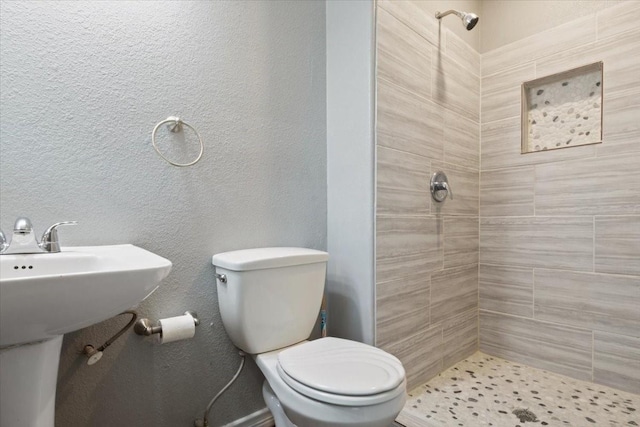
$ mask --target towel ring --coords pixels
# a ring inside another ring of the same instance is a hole
[[[204,151],[204,146],[203,141],[200,135],[194,127],[183,121],[178,117],[171,116],[166,119],[158,123],[154,128],[152,132],[152,144],[158,155],[173,166],[182,167],[192,166],[200,160]],[[156,144],[156,133],[160,126],[166,123],[172,122],[174,126],[170,127],[170,132],[176,133],[183,130],[183,126],[190,128],[196,135],[200,144],[200,151],[196,159],[188,163],[177,163],[170,160],[161,153]]]

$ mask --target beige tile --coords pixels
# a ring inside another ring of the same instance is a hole
[[[452,215],[472,215],[477,216],[479,211],[479,197],[478,193],[479,187],[479,173],[477,170],[466,168],[451,164],[433,161],[432,164],[432,172],[443,171],[447,176],[453,197],[449,197],[443,202],[438,202],[432,201],[431,209],[432,213]]]
[[[388,213],[410,215],[423,215],[429,213],[431,200],[429,185],[430,173],[430,164],[427,158],[409,153],[383,147],[377,146],[377,187],[378,192],[377,203],[377,213],[382,214]]]
[[[624,154],[637,156],[640,151],[640,119],[640,99],[635,100],[637,103],[633,105],[626,102],[627,97],[625,97],[625,105],[620,108],[616,109],[607,104],[603,116],[603,143],[596,146],[598,157]]]
[[[376,232],[376,259],[399,257],[420,253],[425,254],[435,254],[442,251],[442,221],[434,216],[422,217],[386,217],[380,216],[377,219]]]
[[[535,170],[536,179],[535,186],[535,208],[536,215],[607,215],[640,214],[640,156],[616,156],[579,160],[564,163],[561,168],[556,165],[536,165]]]
[[[478,122],[479,120],[479,94],[480,82],[479,77],[467,70],[462,66],[434,49],[432,63],[432,98],[436,103],[469,119]]]
[[[521,109],[521,85],[523,82],[535,79],[536,73],[535,63],[528,62],[495,74],[490,75],[482,78],[482,94],[481,98],[482,106],[482,110],[481,119],[483,123],[514,117],[520,117]]]
[[[618,333],[640,337],[640,277],[561,271],[555,270],[535,269],[534,280],[535,319],[557,323],[571,325],[583,328]]]
[[[445,109],[444,136],[444,161],[450,163],[474,169],[479,169],[479,148],[480,144],[479,131],[479,123],[468,119],[463,116]]]
[[[377,344],[377,346],[399,358],[405,368],[409,390],[419,385],[424,383],[442,371],[442,325],[436,325],[431,327],[425,328],[411,335],[405,337],[401,337],[395,342],[383,345]]]
[[[440,41],[439,28],[438,22],[432,14],[420,7],[420,3],[415,1],[393,0],[377,0],[378,11],[382,8],[414,30],[429,42],[437,47]]]
[[[480,351],[512,361],[523,363],[539,368],[585,380],[591,380],[592,372],[592,332],[587,330],[543,322],[535,320],[488,312],[480,310]]]
[[[377,79],[377,144],[383,146],[420,155],[434,159],[443,159],[443,128],[444,114],[441,108],[432,102],[407,91],[382,79]]]
[[[429,310],[430,278],[428,274],[417,274],[387,282],[377,284],[376,291],[376,319],[377,341],[379,345],[391,343],[399,337],[407,336],[429,324]]]
[[[640,277],[640,216],[624,216],[620,217],[595,217],[595,271],[606,273],[635,275]]]
[[[419,35],[383,9],[379,7],[377,15],[377,65],[378,77],[388,80],[412,92],[427,98],[431,97],[431,53],[432,45]]]
[[[549,29],[485,53],[482,56],[482,77],[487,76],[507,69],[523,62],[537,59],[573,48],[595,40],[595,28],[596,22],[595,15],[590,15]]]
[[[476,352],[478,348],[478,309],[473,309],[449,319],[443,323],[443,370],[451,366]]]
[[[640,29],[639,31],[624,33],[617,36],[582,45],[570,50],[538,60],[536,64],[537,73],[539,77],[549,75],[580,66],[599,61],[603,61],[604,78],[603,82],[604,96],[603,104],[605,111],[615,103],[615,110],[630,103],[637,104],[640,91],[640,85],[638,85],[637,76],[640,72],[640,61],[636,60],[640,46]]]
[[[445,41],[445,54],[452,59],[461,65],[467,70],[478,76],[480,75],[480,54],[450,30],[446,30]]]
[[[573,147],[569,149],[552,150],[521,154],[521,143],[520,120],[519,117],[481,124],[481,169],[485,170],[509,168],[527,165],[565,161],[571,159],[595,157],[596,145],[588,145]]]
[[[640,339],[638,338],[612,334],[604,332],[596,331],[594,335],[594,362],[593,370],[594,382],[602,384],[633,393],[640,394]]]
[[[477,217],[446,216],[444,219],[444,268],[449,268],[478,263],[479,235],[479,226]]]
[[[376,281],[383,282],[393,280],[400,277],[404,277],[411,274],[428,273],[435,270],[441,270],[443,266],[443,255],[442,246],[436,250],[420,253],[421,252],[394,257],[382,258],[378,258],[376,262]]]
[[[480,215],[485,216],[534,216],[534,167],[521,167],[519,168],[486,171],[482,171],[480,175]]]
[[[477,309],[478,299],[478,269],[476,265],[468,266],[444,270],[432,273],[431,280],[431,323],[433,324],[450,319],[454,316],[458,315],[470,310]]]
[[[593,219],[589,217],[489,217],[480,219],[480,264],[505,265],[520,267],[556,268],[583,271],[593,271]]]
[[[640,20],[640,2],[636,1],[626,1],[616,5],[607,8],[597,13],[597,35],[599,40],[609,37],[618,36],[622,33],[638,31],[638,23]]]
[[[432,199],[430,192],[414,191],[407,189],[398,189],[382,187],[378,186],[376,190],[376,211],[378,215],[424,215],[430,213],[430,206]]]
[[[480,309],[526,317],[533,317],[533,269],[529,268],[520,268],[480,264],[479,269],[479,305]]]

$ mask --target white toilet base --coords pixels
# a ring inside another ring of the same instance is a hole
[[[266,380],[265,380],[262,388],[263,396],[264,400],[272,415],[274,419],[276,427],[298,427],[290,421],[287,417],[284,411],[280,402]]]
[[[266,380],[263,386],[263,394],[265,402],[273,414],[277,427],[389,427],[404,405],[406,398],[404,391],[407,382],[401,384],[402,392],[393,399],[380,404],[362,407],[351,407],[327,404],[304,396],[291,388],[281,379],[277,371],[277,356],[280,350],[254,356],[257,364],[265,376]]]

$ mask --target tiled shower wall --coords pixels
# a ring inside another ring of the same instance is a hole
[[[570,376],[640,393],[640,29],[640,2],[626,2],[602,11],[486,53],[482,55],[479,303],[480,307],[480,349],[484,352]],[[604,64],[603,144],[520,155],[520,83],[601,60]]]
[[[377,91],[376,276],[376,344],[401,359],[407,371],[409,389],[417,386],[478,349],[478,332],[479,105],[480,55],[449,31],[441,28],[432,13],[423,9],[424,3],[417,1],[394,2],[381,0],[377,4]],[[430,198],[429,183],[431,174],[439,169],[447,173],[455,198],[439,205]]]

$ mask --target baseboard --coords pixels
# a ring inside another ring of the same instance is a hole
[[[246,416],[230,423],[225,425],[224,427],[272,427],[275,425],[274,420],[269,410],[266,407]]]

